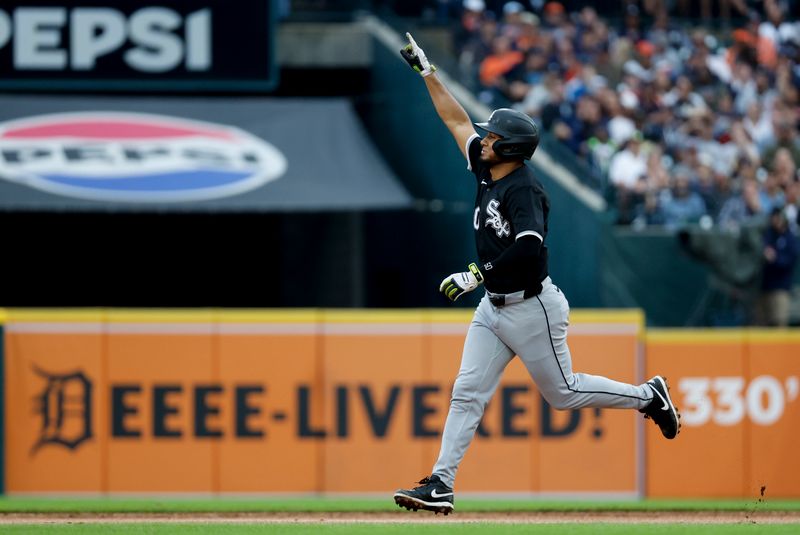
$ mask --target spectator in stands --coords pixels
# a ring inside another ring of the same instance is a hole
[[[523,54],[519,51],[512,48],[512,43],[509,37],[502,35],[494,36],[492,43],[492,52],[484,58],[480,65],[480,70],[479,75],[481,84],[484,88],[497,91],[503,94],[507,90],[508,85],[504,77],[524,60]]]
[[[789,227],[796,236],[800,231],[800,180],[795,180],[787,186],[785,191],[786,197],[786,203],[784,209],[784,213],[786,216],[788,221]]]
[[[478,84],[479,72],[479,67],[485,57],[489,55],[492,49],[492,43],[498,31],[498,26],[497,21],[486,13],[482,19],[481,25],[477,33],[472,32],[467,34],[465,43],[459,55],[459,65],[462,76],[470,87],[474,87]]]
[[[761,325],[784,327],[788,326],[793,273],[798,260],[798,248],[797,239],[790,229],[785,215],[781,209],[777,208],[771,212],[769,226],[764,235],[764,244],[763,253],[764,261],[762,277],[761,294],[759,301],[759,317]]]
[[[555,1],[545,3],[543,10],[544,19],[543,20],[545,26],[552,30],[560,29],[564,24],[567,18],[564,6],[560,3]]]
[[[733,95],[729,88],[725,87],[715,89],[713,95],[709,94],[710,106],[714,111],[711,115],[713,136],[723,144],[728,142],[732,135],[731,131],[735,122],[739,120],[739,116],[734,109],[734,100]],[[730,165],[733,165],[734,158],[733,157]]]
[[[768,110],[771,110],[778,92],[772,87],[772,78],[769,72],[763,68],[759,68],[754,71],[747,64],[742,64],[737,72],[737,78],[731,82],[730,88],[737,95],[735,101],[735,111],[740,114],[745,113],[753,104],[760,103]]]
[[[776,0],[764,0],[764,8],[767,19],[758,26],[759,44],[759,62],[774,68],[777,64],[778,52],[783,45],[791,41],[796,35],[797,30],[793,21],[789,21],[785,20],[784,10]]]
[[[671,180],[671,176],[665,165],[666,157],[661,148],[657,145],[650,145],[647,160],[647,172],[648,188],[653,191],[660,192],[669,188]]]
[[[637,188],[637,184],[640,178],[646,176],[647,168],[647,159],[641,148],[642,142],[642,138],[641,134],[637,133],[629,138],[625,143],[622,149],[611,159],[609,171],[609,177],[613,185],[618,188],[625,190],[633,190]]]
[[[541,115],[541,120],[544,130],[551,131],[557,139],[565,141],[571,137],[571,131],[568,124],[571,120],[574,111],[570,103],[566,101],[565,91],[565,87],[559,73],[553,73],[557,75],[553,77],[549,86],[549,100],[542,110]]]
[[[544,123],[544,108],[549,105],[555,93],[554,86],[563,86],[556,72],[543,72],[540,81],[529,84],[522,81],[517,81],[515,86],[516,92],[524,90],[525,92],[522,102],[515,104],[514,107],[532,116],[541,117]],[[555,117],[554,110],[551,110],[551,116],[547,128],[549,130]],[[535,51],[531,54],[537,54]]]
[[[486,6],[484,0],[464,0],[462,14],[458,25],[453,33],[455,50],[463,50],[469,42],[480,37],[480,30],[484,21],[485,12]]]
[[[631,40],[631,42],[635,43],[642,39],[642,24],[640,15],[640,11],[637,5],[633,4],[628,4],[624,10],[623,17],[622,26],[619,31],[619,35],[627,38]]]
[[[503,15],[503,22],[501,30],[501,33],[512,39],[514,43],[521,33],[522,27],[522,13],[526,10],[520,2],[512,0],[505,3],[502,9]]]
[[[580,59],[583,64],[591,64],[593,59],[602,55],[607,46],[607,30],[599,19],[594,8],[586,7],[580,13],[577,22],[577,33],[576,46]]]
[[[715,171],[713,177],[714,201],[707,203],[709,213],[713,218],[714,222],[718,220],[722,208],[728,200],[735,196],[737,188],[739,184],[735,178],[735,175]]]
[[[762,151],[772,144],[774,140],[774,132],[771,111],[766,110],[760,102],[753,102],[748,107],[745,116],[741,122],[750,137],[754,142],[759,151]]]
[[[664,225],[670,228],[676,229],[687,224],[699,222],[700,218],[707,213],[706,207],[700,195],[692,191],[690,187],[690,177],[687,172],[682,172],[674,176],[674,184],[671,190],[665,191],[661,205],[664,218]]]
[[[744,64],[754,66],[758,63],[757,45],[758,41],[757,32],[757,28],[751,27],[735,29],[731,34],[732,42],[725,52],[725,59],[731,70],[733,70],[737,64]]]
[[[780,149],[784,149],[788,150],[796,167],[800,164],[800,140],[793,115],[793,110],[785,109],[781,109],[780,113],[776,113],[774,123],[775,138],[774,143],[764,150],[763,158],[764,164],[768,167],[772,167],[774,158]]]
[[[616,191],[617,206],[620,220],[626,222],[632,221],[637,205],[641,203],[647,190],[647,159],[641,147],[642,143],[641,135],[637,133],[627,140],[623,148],[610,160],[609,178]]]
[[[512,100],[517,101],[529,101],[521,107],[525,110],[532,106],[531,102],[540,102],[543,96],[542,91],[548,89],[544,86],[546,77],[549,73],[548,68],[548,59],[547,55],[543,49],[537,46],[529,49],[526,54],[524,68],[515,71],[511,84],[512,88]],[[541,110],[542,104],[532,105],[535,110]]]
[[[627,102],[623,105],[620,97],[613,89],[604,89],[598,92],[598,96],[603,105],[605,115],[608,119],[607,126],[611,140],[615,144],[620,148],[632,137],[637,133],[637,129],[636,124],[632,118],[635,108],[632,102]]]
[[[763,217],[763,211],[760,202],[758,184],[754,178],[748,178],[743,180],[740,194],[731,197],[723,204],[718,217],[718,221],[720,226],[725,229],[735,230],[744,225],[758,223]]]
[[[575,109],[574,119],[569,125],[571,129],[571,138],[565,142],[575,153],[579,153],[587,157],[589,150],[586,142],[602,123],[601,107],[597,100],[589,94],[584,93],[578,100]]]
[[[663,226],[666,222],[665,217],[659,201],[659,197],[657,193],[653,191],[647,191],[644,196],[644,202],[636,207],[636,216],[631,225],[637,229],[643,228],[649,226]]]
[[[778,185],[784,190],[792,183],[800,179],[797,173],[797,167],[793,159],[790,151],[786,148],[779,148],[776,152],[772,162],[772,169],[776,176]]]
[[[632,223],[633,227],[639,229],[649,226],[666,224],[664,212],[662,208],[662,203],[670,184],[670,176],[664,165],[664,156],[659,146],[655,145],[650,148],[647,158],[647,164],[646,177],[643,182],[646,187],[644,194],[636,199],[641,201],[634,208],[635,217]]]
[[[735,152],[727,156],[733,166],[741,159],[745,159],[757,165],[760,165],[760,154],[757,146],[749,134],[742,121],[737,120],[731,124],[730,131],[730,142]]]
[[[641,40],[634,47],[635,53],[634,57],[625,62],[623,66],[623,72],[628,75],[634,77],[631,81],[635,80],[636,87],[639,87],[639,82],[650,83],[654,78],[654,67],[652,59],[654,51],[654,46],[646,40]]]
[[[602,125],[595,127],[594,134],[587,142],[590,163],[597,168],[601,176],[606,176],[609,170],[611,160],[618,149],[617,144],[611,139],[606,127]]]
[[[647,117],[651,117],[655,119],[659,117],[663,107],[661,101],[661,96],[659,95],[653,82],[647,82],[642,84],[639,95],[639,104],[637,110],[637,112]],[[645,124],[642,128],[647,129],[650,124]]]
[[[710,48],[716,40],[704,30],[699,29],[692,32],[692,45],[688,52],[688,57],[684,62],[682,69],[694,86],[698,88],[706,88],[712,86],[715,82],[714,74],[710,68],[709,61],[711,56],[710,52]]]
[[[528,12],[524,12],[519,15],[520,25],[520,30],[516,38],[515,43],[516,48],[524,53],[526,53],[540,46],[542,41],[541,35],[539,31],[540,19],[535,15]]]
[[[677,78],[674,88],[664,95],[662,101],[664,106],[677,109],[677,116],[687,119],[707,109],[707,104],[701,95],[694,91],[694,86],[687,75],[682,75]]]
[[[779,183],[777,174],[773,171],[769,171],[764,174],[765,178],[759,192],[760,202],[763,212],[767,214],[776,209],[782,209],[785,202],[785,194]]]
[[[721,208],[720,203],[724,200],[717,188],[717,184],[715,180],[715,174],[710,162],[706,160],[699,165],[695,170],[695,177],[692,189],[702,198],[708,214],[713,216],[717,214]]]

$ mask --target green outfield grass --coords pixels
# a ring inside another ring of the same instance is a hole
[[[48,512],[67,513],[129,513],[252,512],[404,512],[393,503],[389,495],[384,498],[280,498],[264,497],[240,498],[118,498],[114,497],[102,498],[0,497],[0,513]],[[456,500],[457,511],[467,512],[555,511],[800,511],[800,500],[712,500],[588,500],[576,499],[572,500],[506,499],[489,498],[481,499],[470,497]]]
[[[261,522],[257,519],[239,518],[236,522],[220,523],[128,522],[118,517],[114,523],[107,519],[99,523],[89,522],[79,516],[58,522],[18,525],[0,525],[0,532],[16,534],[118,534],[122,535],[145,534],[192,535],[201,534],[244,535],[254,533],[278,533],[290,535],[393,534],[477,535],[534,533],[538,535],[630,535],[693,534],[701,535],[746,534],[786,535],[800,533],[800,524],[752,524],[746,514],[761,511],[800,511],[800,501],[769,500],[663,500],[617,501],[559,500],[471,498],[457,500],[457,513],[451,517],[435,516],[425,513],[410,513],[395,506],[389,497],[364,499],[322,498],[281,498],[261,497],[239,498],[62,498],[2,497],[0,501],[0,516],[7,513],[59,513],[63,514],[120,513],[270,513],[395,512],[402,523],[337,523],[329,521],[292,522],[290,517],[282,523]],[[666,524],[563,523],[559,524],[540,522],[533,523],[475,522],[459,522],[458,512],[575,512],[596,512],[601,511],[620,512],[675,511],[676,515],[682,512],[701,511],[742,512],[741,523],[695,524],[672,523]]]
[[[26,526],[3,526],[3,533],[48,534],[56,533],[107,534],[133,535],[157,533],[162,534],[197,535],[213,534],[232,535],[245,535],[259,533],[279,533],[293,535],[381,535],[408,534],[487,535],[501,533],[510,535],[533,533],[537,535],[616,535],[620,534],[637,535],[681,535],[685,534],[700,535],[754,534],[781,535],[798,534],[798,525],[757,525],[747,524],[725,525],[685,525],[599,524],[522,525],[518,524],[461,524],[448,522],[447,526],[428,524],[376,525],[354,524],[324,525],[309,524],[303,525],[277,524],[246,525],[148,524],[86,524]]]

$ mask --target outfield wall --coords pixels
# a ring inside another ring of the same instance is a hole
[[[6,311],[4,346],[5,488],[8,493],[73,492],[109,493],[152,492],[388,492],[428,474],[435,457],[470,313],[462,311],[224,310],[11,310]],[[764,484],[772,497],[800,497],[800,464],[795,453],[800,425],[797,392],[800,333],[645,331],[639,311],[573,311],[569,340],[576,370],[633,382],[657,372],[669,376],[676,401],[684,413],[684,430],[676,441],[666,441],[635,412],[610,410],[555,411],[540,397],[520,362],[510,364],[458,475],[457,491],[553,494],[570,493],[622,496],[754,496]]]
[[[800,492],[800,402],[798,398],[800,371],[800,330],[719,330],[649,330],[646,336],[646,374],[662,373],[669,378],[675,400],[681,409],[683,426],[682,434],[673,442],[655,440],[654,430],[648,430],[647,467],[647,495],[655,497],[677,496],[750,497],[758,495],[762,486],[770,497],[799,497]]]

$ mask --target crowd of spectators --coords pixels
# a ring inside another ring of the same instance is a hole
[[[716,26],[674,17],[667,6],[686,4],[656,0],[622,0],[622,16],[606,20],[590,5],[571,12],[562,2],[537,0],[508,1],[462,0],[454,38],[464,81],[472,82],[482,100],[492,107],[512,106],[534,117],[543,129],[588,163],[618,213],[618,223],[637,226],[662,225],[674,228],[690,223],[735,227],[753,222],[766,222],[774,208],[782,208],[792,229],[797,230],[800,204],[800,138],[797,133],[800,110],[800,24],[793,14],[796,2],[776,0],[720,2],[733,10],[734,17]],[[701,4],[711,10],[711,1]]]

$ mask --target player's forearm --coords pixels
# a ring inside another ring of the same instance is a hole
[[[428,90],[437,113],[443,122],[449,127],[465,123],[470,125],[470,119],[467,113],[450,92],[435,73],[424,78],[426,86]]]
[[[482,268],[483,275],[486,280],[487,287],[491,287],[493,279],[500,278],[505,278],[509,272],[516,270],[523,265],[526,271],[534,272],[537,267],[542,244],[536,236],[523,236],[517,240],[500,254],[497,258],[486,264]]]

